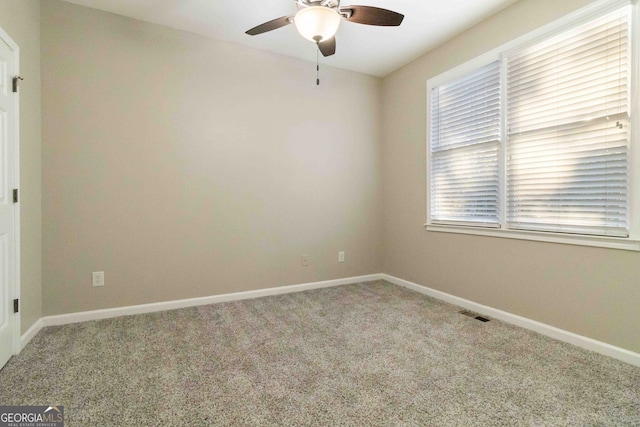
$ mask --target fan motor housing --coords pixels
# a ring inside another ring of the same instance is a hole
[[[294,0],[298,5],[303,7],[316,6],[321,6],[330,8],[335,9],[340,6],[340,0]]]

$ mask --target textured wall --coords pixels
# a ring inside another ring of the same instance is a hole
[[[381,271],[381,79],[323,66],[321,87],[315,86],[315,64],[250,49],[66,3],[51,0],[42,3],[43,153],[43,310],[45,315],[194,297],[346,277]],[[91,287],[91,272],[105,270],[106,287]],[[311,266],[301,268],[300,255],[309,254]],[[336,252],[345,249],[347,262],[338,264]]]
[[[21,329],[23,333],[41,317],[42,262],[41,189],[41,96],[40,73],[40,2],[36,0],[0,0],[0,26],[20,47],[20,74],[25,79],[20,86],[20,187],[21,191],[20,210],[21,235],[20,239],[21,275],[20,293],[21,303]]]
[[[486,237],[429,232],[424,230],[426,215],[426,80],[441,73],[589,3],[585,0],[522,0],[388,76],[383,82],[383,108],[384,244],[386,273],[455,295],[638,352],[640,348],[640,335],[637,328],[640,323],[640,253],[625,251]]]

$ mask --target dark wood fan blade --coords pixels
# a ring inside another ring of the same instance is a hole
[[[350,12],[351,16],[347,20],[351,22],[362,24],[380,26],[399,26],[402,22],[404,18],[404,15],[390,10],[374,7],[366,6],[349,6],[340,8],[341,11]]]
[[[246,34],[254,36],[260,34],[274,30],[285,26],[291,24],[290,20],[288,16],[284,16],[279,18],[272,20],[257,26],[247,31],[246,30]]]
[[[319,49],[323,56],[326,57],[333,55],[336,51],[336,41],[335,36],[331,38],[318,44]]]

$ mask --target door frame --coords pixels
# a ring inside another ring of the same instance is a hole
[[[9,300],[20,299],[20,268],[21,264],[20,259],[20,208],[22,195],[19,193],[18,203],[14,203],[12,207],[14,211],[13,220],[13,249],[14,253],[13,280],[13,287],[9,284]],[[19,111],[20,89],[14,95],[14,136],[13,141],[9,141],[13,146],[13,158],[7,160],[14,162],[12,181],[12,188],[20,189],[20,128]],[[4,29],[0,26],[0,39],[8,45],[12,51],[13,55],[13,70],[7,70],[10,77],[21,75],[19,73],[19,46]],[[14,313],[13,354],[16,355],[22,350],[21,339],[21,325],[22,301],[20,301],[19,313]]]

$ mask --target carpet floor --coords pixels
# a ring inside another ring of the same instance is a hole
[[[297,293],[148,314],[44,328],[17,357],[12,358],[0,372],[0,405],[64,405],[66,426],[352,425],[357,426],[569,425],[573,426],[640,425],[640,368],[494,320],[484,323],[458,313],[459,308],[382,281],[377,281]]]

